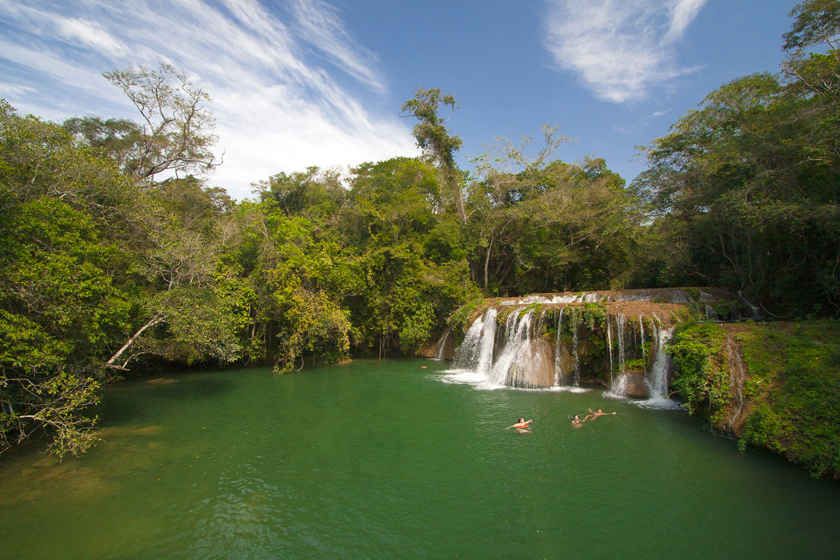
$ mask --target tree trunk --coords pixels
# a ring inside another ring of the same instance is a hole
[[[494,241],[494,235],[491,234],[489,244],[487,250],[484,266],[484,285],[485,293],[488,285],[489,269],[489,264],[492,248]]]
[[[455,196],[456,209],[458,213],[459,218],[462,223],[466,224],[467,220],[462,192],[460,182],[457,178],[457,171],[454,169],[447,169],[447,174],[449,175],[448,180]]]
[[[156,314],[153,318],[137,331],[103,366],[107,368],[125,370],[125,365],[127,361],[121,366],[114,364],[126,350],[139,338],[142,333],[153,326],[158,324],[166,320],[166,314]]]

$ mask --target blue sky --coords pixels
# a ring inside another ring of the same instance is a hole
[[[420,87],[435,87],[460,99],[460,109],[447,113],[450,129],[464,140],[458,163],[470,169],[467,157],[481,154],[498,135],[519,142],[521,135],[534,137],[533,150],[539,148],[542,124],[554,125],[575,141],[562,145],[555,157],[572,163],[587,155],[605,158],[608,166],[630,181],[644,168],[635,148],[667,133],[669,126],[721,84],[750,73],[780,69],[782,36],[790,27],[789,11],[798,3],[792,0],[555,0],[472,1],[332,0],[135,0],[131,2],[84,0],[0,0],[0,94],[19,111],[55,121],[87,114],[137,119],[136,111],[122,93],[100,76],[104,71],[142,65],[156,67],[159,58],[186,70],[195,84],[209,93],[217,120],[218,152],[225,151],[225,164],[207,176],[208,184],[225,187],[237,199],[251,196],[251,184],[274,173],[304,170],[307,166],[340,167],[418,153],[410,134],[414,121],[399,117],[400,107]]]

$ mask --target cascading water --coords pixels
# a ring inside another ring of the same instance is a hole
[[[565,377],[563,370],[562,372],[561,357],[561,337],[563,313],[565,308],[560,308],[557,324],[555,349],[554,352],[554,375],[555,385],[560,385]]]
[[[669,362],[665,347],[674,323],[680,321],[684,314],[676,312],[675,305],[682,305],[695,315],[707,303],[707,315],[713,319],[713,311],[741,301],[732,294],[714,288],[670,289],[550,294],[536,294],[522,297],[487,300],[488,308],[468,329],[463,343],[456,353],[454,367],[447,381],[473,383],[491,389],[506,386],[529,388],[568,387],[562,390],[575,390],[583,382],[610,383],[611,390],[607,395],[634,399],[637,404],[660,402],[667,403]],[[451,353],[453,333],[443,333],[437,349],[447,344]],[[733,373],[732,388],[735,395],[743,380]],[[738,368],[735,354],[731,352],[732,370]],[[505,314],[504,326],[499,320],[499,312]],[[551,336],[552,323],[556,323],[556,332]]]
[[[624,375],[620,375],[614,379],[611,384],[610,391],[605,395],[613,398],[625,398],[627,389],[629,384],[629,380],[628,376]]]
[[[447,329],[440,339],[437,344],[437,348],[434,359],[438,361],[442,361],[446,342],[451,334],[451,328]]]
[[[580,359],[578,349],[578,335],[579,317],[577,312],[574,308],[571,313],[571,323],[573,334],[573,346],[574,368],[574,385],[579,387],[580,379]]]
[[[467,369],[469,368],[474,356],[477,352],[485,317],[490,310],[489,309],[486,313],[472,323],[465,334],[464,340],[460,347],[456,350],[454,362],[455,367],[462,369]]]
[[[476,320],[467,331],[464,341],[456,354],[454,364],[456,368],[473,371],[480,373],[488,373],[492,364],[494,344],[495,340],[497,311],[491,308],[486,311],[483,316]]]
[[[660,328],[657,337],[657,349],[655,359],[649,375],[645,381],[648,387],[649,393],[649,401],[653,402],[664,401],[671,402],[668,398],[668,374],[671,362],[670,355],[665,352],[665,346],[672,335],[673,329]]]
[[[528,311],[521,318],[518,312],[511,313],[508,317],[506,327],[506,343],[498,359],[491,369],[490,380],[499,385],[528,386],[527,380],[524,375],[523,368],[517,368],[513,367],[517,362],[526,358],[530,348],[527,344],[533,316],[533,311]]]
[[[618,335],[619,351],[619,362],[620,372],[623,376],[626,372],[626,359],[624,339],[624,332],[626,324],[626,317],[619,313],[616,318]]]
[[[642,356],[642,360],[643,368],[646,374],[647,367],[646,362],[645,348],[644,329],[644,325],[643,318],[640,314],[639,318],[640,338],[640,347]]]
[[[613,362],[611,343],[610,346],[611,376],[610,390],[606,395],[613,398],[625,398],[629,384],[629,379],[626,373],[626,358],[624,340],[624,332],[626,325],[626,317],[619,313],[616,316],[616,326],[618,343],[619,349],[618,353],[619,365],[619,374],[615,377],[612,376]],[[609,321],[607,321],[608,327],[609,327]],[[609,335],[609,328],[608,329],[608,337]]]
[[[486,374],[490,372],[492,366],[496,332],[496,321],[497,311],[494,309],[489,309],[486,314],[485,322],[483,326],[479,347],[479,354],[475,370],[479,373]]]
[[[611,330],[610,317],[609,312],[605,314],[607,345],[610,361],[610,378],[611,386],[614,380],[613,375],[614,368],[613,357],[613,352],[611,334]]]
[[[705,315],[706,321],[719,321],[719,317],[717,313],[709,304],[705,304]]]

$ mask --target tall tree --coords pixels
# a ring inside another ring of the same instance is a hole
[[[111,120],[103,121],[95,117],[69,120],[66,127],[94,145],[98,143],[118,157],[123,170],[141,180],[154,181],[156,175],[169,172],[175,175],[207,171],[219,165],[211,149],[218,139],[213,133],[215,118],[204,105],[211,97],[200,88],[195,88],[183,70],[161,62],[159,69],[154,70],[144,66],[106,72],[102,75],[127,95],[141,115],[142,123],[133,127],[127,125],[125,121]]]
[[[668,136],[655,140],[647,150],[648,168],[633,183],[660,217],[656,227],[670,237],[671,254],[684,258],[680,266],[686,273],[679,279],[744,289],[746,295],[778,314],[840,308],[840,164],[840,58],[835,48],[840,7],[838,1],[810,0],[797,6],[790,14],[797,18],[786,37],[785,49],[789,51],[782,75],[757,74],[740,78],[711,93],[700,106],[676,122]],[[814,46],[829,46],[826,53],[804,52]]]
[[[119,336],[128,319],[130,305],[125,291],[113,279],[124,270],[126,260],[110,240],[101,237],[101,231],[115,232],[108,223],[125,224],[121,219],[131,191],[115,167],[86,147],[78,147],[63,129],[32,117],[20,117],[4,102],[0,102],[0,452],[35,433],[46,432],[51,438],[48,447],[57,454],[82,452],[96,440],[89,429],[94,422],[83,411],[99,399],[101,357]]]
[[[838,47],[837,41],[840,34],[840,2],[836,0],[807,0],[794,7],[789,15],[795,19],[790,32],[784,34],[785,43],[783,47],[784,51],[795,51],[821,45],[826,45],[835,52]]]
[[[466,223],[467,219],[461,187],[460,175],[454,159],[454,153],[459,150],[464,142],[457,136],[453,136],[447,128],[445,120],[440,117],[439,110],[441,105],[450,106],[453,110],[457,108],[457,103],[453,95],[443,95],[440,90],[435,88],[427,89],[420,88],[413,99],[406,101],[402,106],[403,116],[412,116],[420,121],[413,127],[413,134],[419,147],[433,156],[438,164],[443,180],[453,194],[457,213],[462,223]]]

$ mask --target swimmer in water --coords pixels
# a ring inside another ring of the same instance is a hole
[[[509,430],[507,429],[516,428],[517,432],[522,433],[531,433],[529,424],[533,421],[531,420],[525,421],[524,418],[519,418],[518,422],[515,424],[504,429]]]
[[[592,413],[588,415],[583,419],[585,420],[594,419],[600,416],[606,415],[610,415],[610,414],[611,413],[605,413],[600,409],[596,412],[592,411],[591,407],[588,412]],[[618,413],[614,412],[612,414],[611,412],[612,416]]]
[[[578,414],[575,414],[572,419],[572,422],[571,422],[574,427],[581,427],[583,422],[583,421],[579,416]]]

